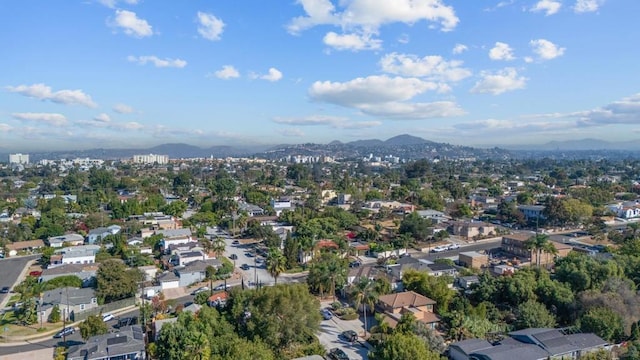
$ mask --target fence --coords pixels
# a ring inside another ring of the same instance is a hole
[[[98,315],[102,313],[106,313],[130,306],[136,305],[136,297],[132,297],[116,301],[94,308],[84,311],[80,312],[76,312],[72,314],[72,321],[81,321],[85,320],[88,316],[93,315]]]

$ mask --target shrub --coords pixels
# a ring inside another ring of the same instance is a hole
[[[345,320],[355,320],[359,317],[357,313],[353,312],[354,313],[348,313],[344,315],[340,316],[340,319]]]

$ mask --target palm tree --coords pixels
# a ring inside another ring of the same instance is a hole
[[[286,265],[287,261],[285,257],[282,253],[278,248],[270,248],[267,255],[266,260],[266,268],[269,273],[274,279],[276,286],[277,284],[277,279],[281,273],[286,270]]]
[[[557,249],[549,239],[547,235],[543,234],[537,234],[529,238],[525,243],[525,245],[528,250],[536,252],[536,264],[539,268],[541,264],[541,259],[542,253],[553,254],[557,254]]]
[[[375,291],[375,284],[372,280],[367,277],[360,277],[352,286],[350,291],[355,307],[359,308],[361,304],[363,306],[364,322],[364,338],[367,334],[367,319],[366,312],[367,306],[373,308],[378,297],[378,295]]]
[[[224,252],[226,248],[226,244],[225,239],[219,236],[216,236],[215,240],[212,243],[211,249],[216,255],[216,257],[220,257]]]

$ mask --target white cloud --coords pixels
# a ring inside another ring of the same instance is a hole
[[[468,48],[466,45],[462,44],[456,44],[453,49],[452,52],[454,54],[460,54],[468,50]]]
[[[400,43],[405,44],[409,43],[410,39],[409,35],[407,34],[402,34],[398,37],[397,41]]]
[[[481,72],[481,80],[479,80],[471,90],[472,93],[489,93],[494,95],[498,95],[508,91],[511,91],[524,88],[526,84],[527,78],[518,75],[516,70],[513,68],[506,68],[495,73],[487,72]]]
[[[536,40],[532,40],[530,43],[534,53],[542,60],[550,60],[561,56],[564,54],[565,48],[558,47],[558,46],[550,41],[543,39],[538,39]]]
[[[240,75],[238,71],[234,66],[230,65],[224,65],[221,70],[215,71],[214,76],[220,79],[227,79],[238,78]]]
[[[489,57],[493,60],[501,60],[508,61],[516,59],[513,54],[513,50],[508,44],[500,42],[496,42],[494,47],[489,51]]]
[[[134,110],[131,106],[124,104],[116,104],[115,106],[114,104],[113,111],[114,111],[121,114],[127,114],[132,113],[135,111]]]
[[[514,4],[515,2],[515,0],[508,0],[506,1],[501,1],[497,3],[494,7],[485,8],[484,11],[487,12],[491,12],[501,8],[509,6]]]
[[[371,35],[378,33],[378,29],[383,25],[400,22],[410,25],[423,21],[438,24],[442,31],[450,31],[454,29],[459,21],[452,7],[444,4],[442,0],[362,0],[338,1],[338,10],[331,0],[297,0],[298,4],[302,5],[305,15],[291,19],[287,27],[288,31],[293,34],[298,34],[307,29],[320,25],[330,25],[338,27],[349,34],[353,33],[360,34],[361,39],[370,39]],[[343,37],[348,35],[331,35],[330,39],[342,44],[348,40],[345,38],[338,42],[339,36]],[[350,39],[351,43],[357,39]]]
[[[391,77],[384,76],[371,76],[364,78],[357,78],[345,83],[325,81],[316,81],[309,90],[310,97],[316,101],[320,101],[357,109],[366,114],[383,117],[398,119],[420,119],[455,116],[465,113],[454,102],[415,103],[406,102],[416,96],[428,91],[435,91],[441,88],[438,83],[423,80],[416,78]]]
[[[288,137],[304,137],[305,133],[300,129],[294,128],[290,129],[280,129],[276,130],[280,135]]]
[[[20,94],[29,97],[36,98],[42,100],[48,100],[57,103],[71,105],[77,104],[78,105],[82,105],[93,108],[97,106],[90,96],[86,94],[81,90],[61,90],[53,92],[51,88],[45,84],[39,83],[40,84],[12,86],[5,87],[8,91]]]
[[[98,0],[99,3],[110,8],[115,8],[119,1],[117,0]],[[135,5],[140,1],[138,0],[125,0],[121,1],[129,5]]]
[[[530,11],[535,12],[545,12],[545,15],[548,16],[555,14],[558,12],[562,5],[562,3],[558,1],[552,0],[540,0],[532,7],[531,7]]]
[[[273,82],[276,82],[283,78],[283,74],[278,69],[271,67],[266,75],[251,75],[255,78],[256,78]]]
[[[181,59],[171,59],[169,58],[161,59],[155,56],[128,56],[127,59],[130,62],[139,63],[137,64],[144,65],[148,63],[151,63],[157,67],[161,68],[168,67],[182,68],[186,66],[187,62]]]
[[[329,32],[323,37],[323,43],[338,50],[349,50],[353,51],[368,50],[376,50],[381,48],[382,40],[371,38],[372,34],[356,34],[354,33],[341,35],[334,32]]]
[[[4,123],[0,123],[0,132],[11,132],[14,128],[8,124]]]
[[[64,126],[67,124],[67,120],[65,116],[61,114],[55,113],[12,113],[11,116],[15,119],[25,121],[29,121],[43,123],[54,126]]]
[[[111,122],[111,120],[109,116],[105,113],[100,113],[102,114],[97,115],[93,120],[98,122],[107,123]]]
[[[383,71],[388,73],[405,76],[414,77],[423,77],[431,80],[449,82],[457,82],[472,75],[471,70],[461,67],[464,62],[455,60],[451,61],[446,61],[440,56],[426,56],[420,59],[416,55],[392,53],[384,56],[379,63]]]
[[[208,40],[215,41],[220,40],[222,35],[225,24],[223,21],[212,14],[202,12],[198,12],[197,14],[199,26],[198,27],[198,33],[204,38]]]
[[[599,8],[604,2],[604,0],[577,0],[573,8],[576,13],[580,13],[593,12],[597,11]]]
[[[116,10],[116,15],[115,19],[111,25],[122,29],[124,33],[130,36],[141,38],[146,37],[153,35],[152,27],[146,20],[138,18],[135,12],[124,10]]]
[[[611,103],[597,109],[567,114],[563,117],[578,118],[577,125],[582,127],[617,124],[629,124],[638,125],[640,122],[640,92],[633,95]]]

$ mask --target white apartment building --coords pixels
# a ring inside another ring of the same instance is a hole
[[[133,163],[144,164],[167,164],[169,160],[169,159],[168,155],[146,154],[142,155],[134,155],[132,159]]]
[[[29,164],[29,155],[27,154],[15,153],[17,154],[10,154],[9,157],[9,163],[12,164]]]

